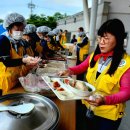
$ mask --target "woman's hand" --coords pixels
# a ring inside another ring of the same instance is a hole
[[[91,105],[96,106],[105,105],[105,100],[103,96],[99,96],[98,94],[98,97],[91,96],[87,99],[84,99]]]
[[[70,75],[70,71],[68,70],[63,70],[65,71],[60,71],[58,74],[58,76],[69,76]]]
[[[23,63],[26,63],[27,65],[34,66],[38,64],[41,60],[41,58],[39,57],[34,57],[28,56],[22,59]]]

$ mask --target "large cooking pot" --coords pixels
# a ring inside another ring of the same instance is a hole
[[[25,114],[21,114],[15,113],[11,111],[6,111],[0,112],[0,130],[53,130],[57,127],[59,119],[59,111],[57,107],[54,102],[53,102],[49,99],[43,96],[37,94],[25,93],[23,94],[11,94],[0,97],[0,106],[4,105],[8,106],[14,106],[25,103],[33,103],[35,107],[34,108],[31,112]]]

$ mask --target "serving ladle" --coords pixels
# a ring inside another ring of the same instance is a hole
[[[30,112],[34,109],[35,105],[32,103],[23,103],[25,104],[21,104],[16,106],[0,106],[0,112],[5,111],[10,111],[14,112],[18,114],[26,114]]]

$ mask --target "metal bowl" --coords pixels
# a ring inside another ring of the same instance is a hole
[[[6,105],[7,106],[13,106],[25,103],[32,103],[36,106],[35,107],[30,113],[24,114],[23,115],[21,114],[14,113],[10,111],[6,111],[0,112],[0,130],[52,130],[56,129],[57,125],[58,125],[59,119],[60,114],[58,109],[54,102],[53,102],[49,99],[43,96],[36,94],[27,93],[23,94],[11,94],[0,97],[0,106]]]

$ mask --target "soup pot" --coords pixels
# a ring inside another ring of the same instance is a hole
[[[15,106],[26,103],[30,103],[34,104],[34,109],[29,112],[30,113],[22,114],[16,113],[12,111],[4,111],[0,112],[0,130],[55,130],[57,126],[59,121],[60,113],[58,108],[55,103],[48,98],[45,97],[37,94],[29,93],[21,93],[17,94],[10,94],[3,96],[0,97],[0,106]]]

